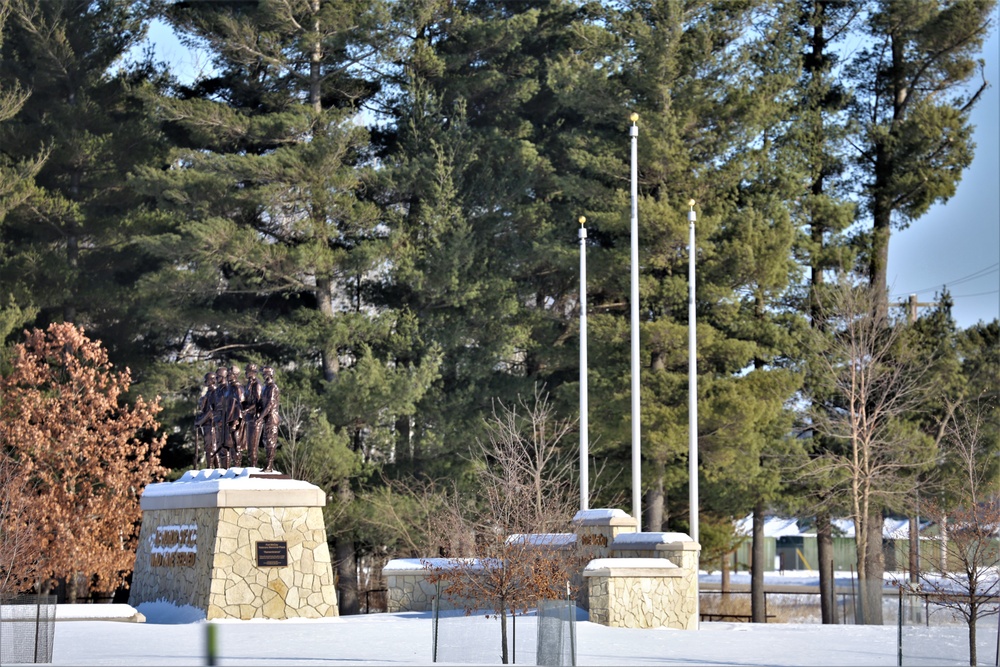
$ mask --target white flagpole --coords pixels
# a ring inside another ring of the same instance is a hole
[[[689,338],[688,342],[689,352],[689,477],[690,525],[691,537],[695,542],[699,541],[698,475],[697,404],[696,310],[695,303],[695,231],[696,213],[694,209],[695,200],[689,200],[690,210],[688,214],[689,226]]]
[[[642,532],[642,522],[640,496],[641,490],[640,429],[641,418],[639,352],[639,307],[638,212],[637,161],[638,113],[632,113],[630,118],[633,123],[630,127],[631,147],[631,296],[630,300],[631,310],[631,403],[632,425],[632,473],[633,513],[637,526],[637,532]]]
[[[689,470],[690,534],[693,541],[699,544],[698,473],[697,408],[697,367],[696,344],[695,270],[695,231],[696,213],[694,209],[695,202],[692,198],[689,202],[690,209],[688,214],[689,226],[689,353]],[[700,590],[697,571],[695,575],[694,616],[696,627],[700,627]]]
[[[587,233],[584,225],[587,219],[581,215],[578,220],[580,224],[579,234],[580,246],[580,343],[579,359],[580,407],[580,511],[589,510],[589,463],[588,440],[588,382],[587,337],[586,257],[586,245]]]

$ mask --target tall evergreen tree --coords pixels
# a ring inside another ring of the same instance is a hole
[[[160,151],[155,131],[147,121],[135,88],[154,76],[148,66],[121,67],[123,56],[142,38],[145,27],[142,5],[125,1],[96,3],[52,2],[41,3],[16,0],[4,5],[9,9],[0,62],[0,87],[9,91],[30,91],[14,117],[0,127],[0,140],[8,159],[35,175],[36,191],[7,214],[0,233],[8,250],[0,264],[0,278],[7,298],[40,308],[40,321],[75,320],[104,341],[117,357],[134,344],[126,324],[130,307],[134,305],[133,281],[148,267],[131,243],[137,232],[129,215],[137,204],[126,186],[126,175]],[[48,155],[43,165],[38,162],[39,155]]]
[[[892,227],[903,229],[926,212],[933,203],[948,200],[953,194],[964,169],[972,163],[973,147],[969,113],[988,83],[970,84],[978,68],[976,58],[989,31],[995,0],[961,0],[953,3],[936,0],[878,0],[870,6],[866,46],[852,62],[848,74],[856,92],[850,110],[858,129],[851,141],[858,148],[856,159],[866,210],[872,221],[870,237],[864,242],[867,273],[872,285],[885,292],[889,240]]]
[[[711,12],[673,2],[634,3],[611,15],[611,32],[621,37],[608,76],[618,96],[639,112],[640,325],[642,346],[642,443],[647,530],[661,530],[669,522],[683,528],[686,503],[677,501],[687,482],[687,243],[686,200],[694,197],[701,211],[697,222],[699,425],[700,471],[718,489],[746,473],[731,468],[734,450],[777,443],[783,404],[795,389],[795,379],[780,369],[783,357],[792,356],[791,338],[777,333],[790,312],[783,303],[797,267],[788,259],[795,232],[781,194],[767,194],[770,189],[789,191],[794,165],[769,167],[784,150],[774,139],[785,132],[782,120],[797,71],[794,46],[782,29],[791,15],[780,6],[763,4]],[[626,466],[628,446],[628,294],[627,136],[619,120],[617,166],[602,173],[606,195],[587,216],[593,221],[595,279],[591,341],[601,362],[594,385],[597,421],[595,455]],[[750,506],[738,509],[733,509],[734,494],[715,506],[705,502],[701,511],[737,512],[750,510]],[[740,411],[768,413],[774,420],[732,420],[725,417]],[[602,139],[609,146],[614,139],[606,134]],[[747,38],[755,17],[757,29]]]
[[[401,6],[397,20],[405,24],[404,65],[399,72],[398,93],[385,101],[392,123],[384,136],[386,164],[392,166],[393,192],[387,205],[397,215],[393,280],[385,294],[387,304],[413,313],[417,356],[433,342],[440,345],[443,358],[441,378],[422,403],[412,439],[417,468],[434,458],[449,465],[454,459],[440,454],[466,447],[469,436],[478,430],[493,398],[510,400],[540,381],[554,391],[576,372],[570,339],[576,286],[573,232],[583,188],[567,189],[567,138],[586,111],[559,98],[554,81],[560,63],[575,52],[579,31],[595,32],[596,6],[583,7],[571,2],[478,2],[474,3],[428,3],[411,12]]]
[[[370,167],[367,132],[355,121],[362,105],[378,88],[366,73],[380,48],[382,9],[378,3],[318,0],[309,2],[243,3],[179,3],[170,6],[166,17],[186,39],[202,40],[212,54],[213,71],[171,97],[158,99],[160,117],[178,145],[167,171],[145,171],[145,189],[159,201],[150,217],[167,216],[178,231],[157,245],[169,266],[142,285],[146,293],[171,293],[170,306],[146,313],[166,332],[177,357],[189,360],[235,357],[268,360],[286,371],[286,394],[322,411],[327,421],[315,423],[317,437],[342,459],[333,467],[343,473],[326,484],[342,516],[347,516],[364,463],[393,455],[385,446],[396,415],[409,414],[437,369],[432,357],[420,367],[396,361],[406,320],[394,311],[374,308],[370,296],[386,275],[387,231],[379,209],[367,197],[378,182]],[[355,536],[347,523],[333,525],[342,612],[357,612]]]
[[[987,84],[966,88],[977,70],[975,58],[989,30],[994,0],[939,2],[935,0],[880,0],[871,4],[868,19],[868,44],[852,62],[848,74],[857,92],[850,108],[858,129],[851,142],[858,147],[856,160],[866,211],[872,222],[871,231],[859,238],[870,284],[882,295],[875,306],[882,311],[888,308],[886,276],[889,241],[892,227],[903,228],[926,212],[933,203],[951,198],[963,171],[973,160],[969,113]],[[867,550],[870,561],[865,568],[873,580],[880,580],[885,565],[881,549]],[[880,521],[870,520],[869,525],[881,525]],[[872,508],[880,516],[884,508]]]
[[[854,220],[855,205],[844,182],[844,173],[847,167],[846,122],[845,108],[848,101],[845,82],[840,74],[843,68],[838,52],[858,20],[861,3],[820,0],[804,0],[798,4],[802,70],[793,122],[788,137],[797,146],[804,172],[803,192],[796,198],[795,218],[802,230],[795,251],[804,267],[804,302],[799,306],[809,318],[812,326],[820,326],[823,295],[829,276],[850,268],[853,263],[845,232]],[[830,515],[836,501],[825,484],[817,483],[810,490],[798,489],[815,500],[800,502],[816,514],[816,523],[821,615],[824,623],[834,623],[833,531]],[[819,434],[812,434],[813,454],[820,457],[824,449],[838,446],[835,442],[825,441]],[[811,395],[813,364],[804,361],[806,395]]]

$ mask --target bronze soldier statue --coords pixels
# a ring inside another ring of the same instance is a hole
[[[246,448],[244,418],[243,412],[244,390],[239,378],[239,368],[234,365],[229,368],[228,376],[229,380],[229,388],[226,406],[227,444],[230,450],[230,460],[229,465],[238,467],[243,465],[243,455]]]
[[[214,404],[216,384],[216,375],[210,372],[204,375],[204,386],[205,390],[199,398],[198,407],[198,416],[195,422],[196,432],[201,435],[205,450],[205,462],[206,468],[215,468],[219,465],[214,425]]]
[[[216,372],[216,388],[214,393],[213,410],[213,425],[215,436],[218,464],[222,468],[228,468],[230,464],[227,440],[226,404],[229,392],[228,381],[228,372],[226,368],[220,367]]]
[[[279,417],[279,406],[280,392],[274,381],[274,375],[273,368],[266,366],[262,369],[264,384],[261,394],[259,413],[262,418],[262,440],[264,445],[266,460],[266,465],[262,472],[272,472],[277,444]]]
[[[258,450],[261,438],[263,418],[259,411],[260,407],[262,388],[257,375],[258,367],[255,363],[249,363],[246,368],[247,382],[244,398],[244,419],[246,427],[246,441],[250,467],[258,468]]]

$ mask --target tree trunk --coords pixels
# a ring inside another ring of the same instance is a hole
[[[816,517],[817,542],[821,617],[823,624],[836,624],[835,608],[836,602],[833,569],[834,564],[832,538],[832,527],[828,513],[822,513]]]
[[[508,642],[507,637],[508,634],[507,629],[507,622],[506,609],[501,614],[501,656],[502,664],[509,664]]]
[[[395,429],[396,437],[394,458],[393,462],[397,464],[404,460],[413,465],[413,460],[412,436],[411,419],[410,415],[404,415],[397,418],[395,422]]]
[[[978,611],[974,607],[968,621],[969,651],[969,666],[974,667],[977,665],[977,650],[976,623],[978,614],[974,612]]]
[[[327,277],[316,276],[316,294],[320,312],[325,316],[332,320],[334,313],[332,293],[333,289],[333,280]],[[322,362],[324,379],[329,382],[336,378],[339,371],[339,360],[336,342],[327,340],[322,353]]]
[[[919,526],[917,516],[909,516],[909,523],[909,580],[911,584],[915,585],[919,583]]]
[[[939,524],[940,535],[939,538],[940,547],[939,556],[939,570],[941,574],[947,573],[948,563],[947,555],[948,551],[948,524],[946,515],[942,515]]]
[[[335,548],[337,573],[338,607],[340,615],[353,615],[359,613],[356,554],[353,535],[347,534],[340,534],[335,537]],[[339,483],[337,493],[339,501],[346,504],[352,501],[353,497],[349,480],[343,478]]]
[[[67,602],[70,604],[77,604],[78,584],[78,573],[72,572],[67,579],[67,585],[66,589],[67,593]]]
[[[724,554],[721,558],[720,566],[721,574],[721,592],[726,595],[730,589],[730,577],[729,562],[732,552]]]
[[[310,56],[310,100],[314,113],[318,115],[322,113],[322,100],[321,91],[322,78],[321,71],[323,54],[322,43],[319,37],[321,28],[319,18],[320,4],[319,0],[312,0],[310,7],[314,17],[313,24],[315,39]]]
[[[751,591],[751,615],[753,623],[766,623],[766,618],[764,586],[765,548],[764,523],[764,514],[765,510],[763,502],[758,502],[754,509],[752,525]]]
[[[882,595],[884,568],[884,555],[882,545],[882,537],[883,519],[881,509],[875,511],[869,516],[868,527],[868,541],[866,553],[865,574],[865,581],[860,582],[864,599],[864,616],[863,623],[867,625],[883,625]]]
[[[338,606],[340,615],[353,615],[359,613],[359,608],[355,546],[352,538],[348,536],[338,536],[335,540],[335,545],[338,579]]]
[[[663,529],[664,505],[663,476],[662,473],[658,475],[656,480],[646,494],[645,504],[646,508],[645,515],[646,532],[661,532]]]

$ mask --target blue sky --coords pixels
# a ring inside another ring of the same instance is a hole
[[[973,164],[965,173],[954,197],[946,203],[934,206],[927,214],[903,231],[894,231],[890,244],[887,280],[892,298],[905,300],[909,294],[916,292],[919,302],[932,302],[943,286],[947,285],[955,304],[952,313],[960,327],[965,328],[980,320],[989,321],[1000,317],[1000,40],[996,28],[998,15],[995,10],[994,30],[981,55],[985,63],[985,78],[991,85],[972,112],[972,122],[976,126],[974,138],[977,145]]]
[[[890,245],[888,268],[888,283],[892,300],[905,301],[913,292],[921,303],[931,303],[946,285],[954,300],[953,315],[960,327],[965,328],[978,322],[1000,318],[1000,40],[996,27],[1000,13],[1000,7],[995,12],[993,31],[981,54],[985,67],[985,77],[990,86],[972,112],[977,147],[973,164],[965,173],[954,197],[944,204],[939,204],[905,230],[894,230]],[[154,21],[148,38],[155,44],[157,58],[172,63],[178,72],[191,76],[209,65],[203,54],[190,51],[180,44],[166,25]]]

